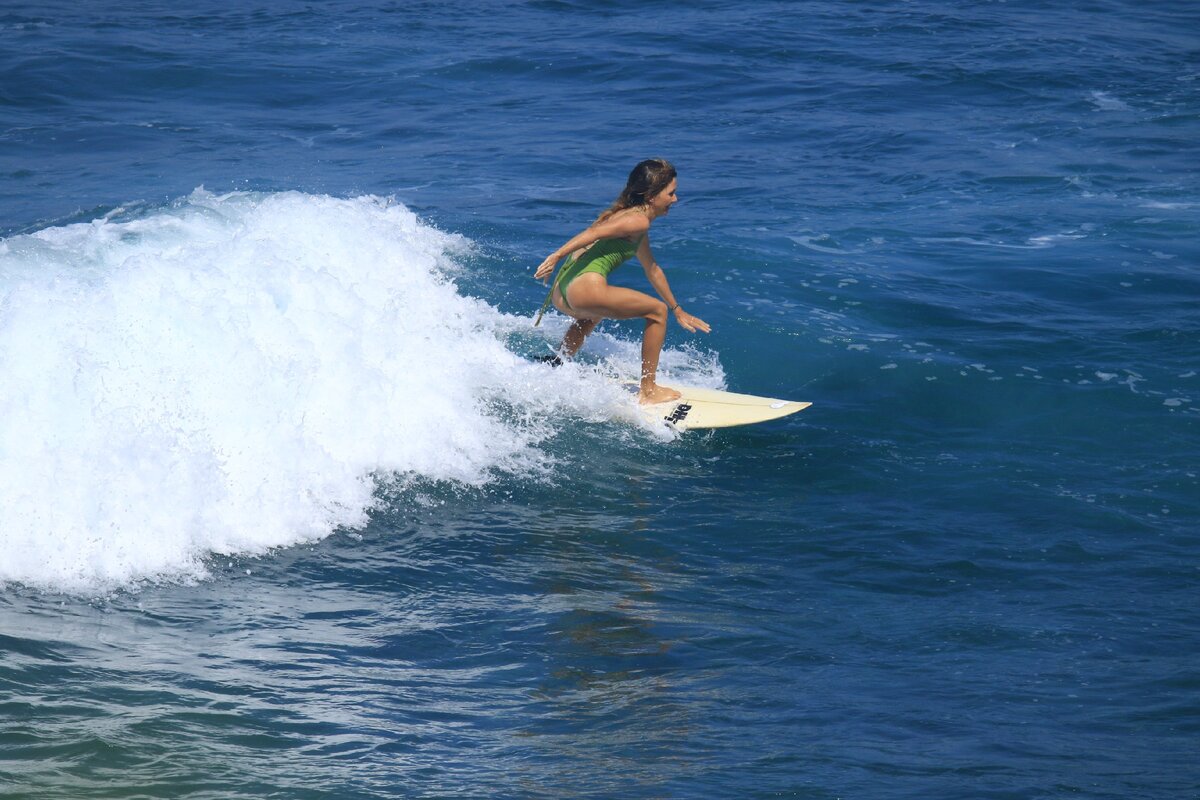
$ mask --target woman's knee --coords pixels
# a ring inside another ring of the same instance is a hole
[[[647,320],[661,324],[665,324],[668,318],[668,309],[665,303],[661,301],[655,301],[650,311],[645,315]]]

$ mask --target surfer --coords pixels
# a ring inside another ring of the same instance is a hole
[[[574,319],[561,344],[559,354],[571,358],[601,319],[646,319],[643,337],[639,401],[644,404],[667,402],[680,396],[677,391],[656,385],[657,366],[665,337],[668,315],[672,313],[682,327],[691,332],[710,332],[710,325],[683,310],[673,296],[664,273],[653,257],[647,232],[655,219],[666,214],[677,199],[676,169],[664,159],[648,159],[637,164],[617,200],[585,230],[569,240],[540,264],[535,273],[536,280],[548,281],[560,259],[569,255],[543,304],[535,326],[549,304]],[[636,254],[660,300],[640,291],[608,285],[607,276],[619,265]],[[546,360],[559,363],[557,355]]]

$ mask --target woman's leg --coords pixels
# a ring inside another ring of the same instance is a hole
[[[600,321],[599,319],[580,319],[576,318],[564,336],[560,349],[561,354],[568,358],[573,357],[582,346],[586,338]]]
[[[627,319],[642,318],[646,320],[642,346],[642,364],[639,397],[641,403],[665,402],[679,397],[679,392],[656,385],[657,367],[665,337],[668,313],[665,303],[639,291],[609,285],[603,277],[593,272],[576,277],[569,287],[571,307],[567,309],[560,304],[560,293],[556,292],[555,306],[577,318],[564,341],[564,349],[576,326],[580,326],[579,345],[599,318]],[[592,324],[584,330],[584,324],[588,322]]]

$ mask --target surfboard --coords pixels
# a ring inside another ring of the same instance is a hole
[[[730,427],[760,423],[785,417],[808,408],[812,403],[769,398],[705,388],[672,385],[668,387],[682,393],[679,399],[663,403],[639,406],[641,412],[648,420],[660,420],[679,431]],[[637,392],[637,383],[631,383],[632,391]]]

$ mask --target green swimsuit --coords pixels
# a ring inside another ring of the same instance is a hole
[[[571,257],[564,263],[543,304],[537,319],[540,321],[541,315],[551,303],[555,288],[560,288],[566,308],[571,308],[567,296],[567,290],[571,282],[582,274],[593,272],[606,277],[621,264],[635,255],[642,240],[641,236],[635,243],[622,238],[599,239],[577,258]]]

